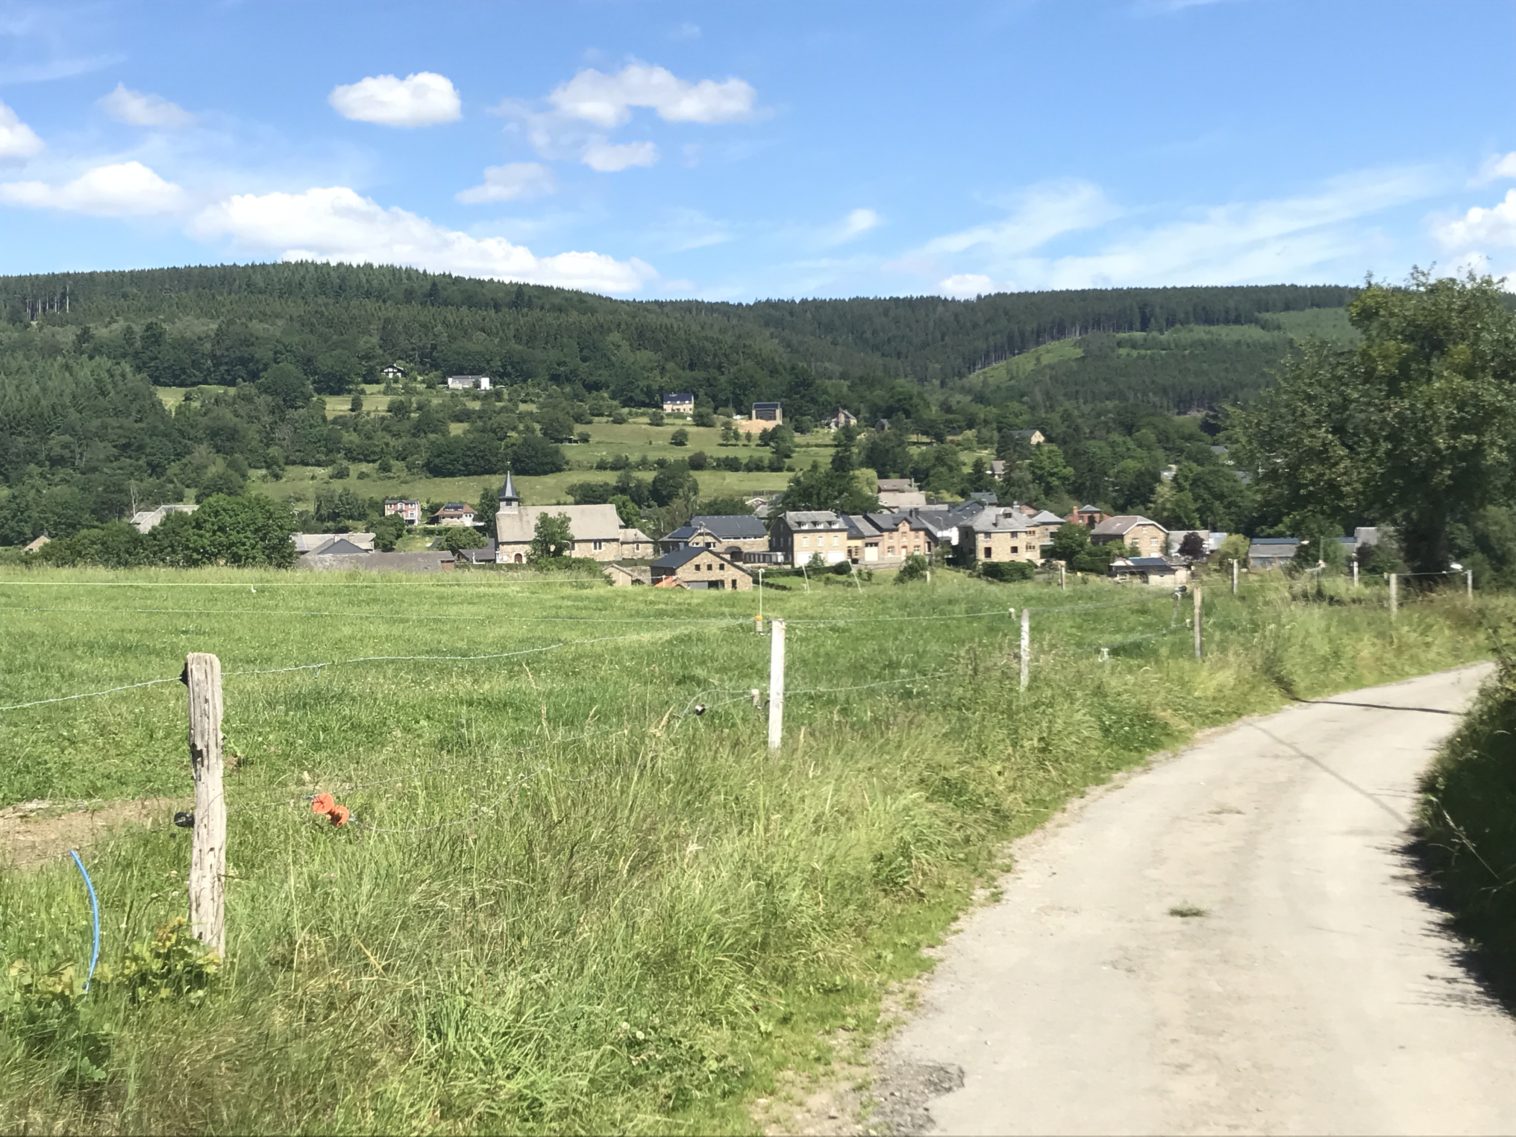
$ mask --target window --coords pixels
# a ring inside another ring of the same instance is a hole
[[[987,561],[993,559],[993,552],[991,546],[986,545],[983,550],[983,559]]]
[[[802,534],[799,538],[799,543],[801,547],[805,547],[809,545],[809,536]]]
[[[727,566],[724,562],[719,562],[717,568],[718,566],[718,571],[725,573]]]
[[[593,550],[598,552],[602,550],[603,546],[603,541],[598,539],[593,541]]]
[[[1013,545],[1010,549],[1012,555],[1019,554],[1021,547]]]

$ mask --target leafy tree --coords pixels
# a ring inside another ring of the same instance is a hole
[[[678,428],[671,433],[670,442],[673,446],[680,447],[687,446],[689,441],[689,432],[683,428]]]
[[[487,541],[477,530],[470,526],[449,526],[437,541],[440,546],[455,555],[469,549],[483,547]]]
[[[372,530],[375,536],[376,550],[384,552],[394,551],[408,527],[404,519],[397,515],[379,517],[372,523]]]
[[[289,567],[295,556],[291,535],[294,530],[294,520],[287,505],[257,494],[239,497],[215,496],[204,502],[194,514],[172,514],[151,532],[150,546],[153,562],[182,567],[221,565],[240,567]]]
[[[566,514],[544,514],[538,516],[530,549],[530,555],[533,560],[544,560],[566,556],[573,550],[573,540],[570,520]]]
[[[552,442],[565,442],[573,439],[575,431],[571,416],[565,411],[555,408],[547,408],[538,411],[534,418],[543,437]]]
[[[616,507],[619,520],[624,527],[639,527],[642,522],[641,510],[637,503],[625,494],[612,494],[608,502]]]
[[[663,411],[659,409],[655,409],[648,413],[647,420],[650,425],[657,426],[662,426],[665,422],[665,416]]]
[[[784,494],[784,505],[787,510],[832,510],[848,513],[859,513],[879,509],[878,494],[865,486],[860,475],[821,467],[819,463],[813,463],[808,469],[798,472],[792,477]]]
[[[674,462],[669,464],[655,474],[650,487],[653,499],[658,505],[666,506],[680,498],[698,499],[699,487],[697,482],[686,463]]]
[[[567,460],[561,448],[539,434],[529,432],[523,435],[510,449],[510,465],[518,474],[537,476],[555,473],[567,468]]]
[[[1206,555],[1206,539],[1198,532],[1193,530],[1186,533],[1180,543],[1178,551],[1181,556],[1193,560],[1203,559]]]
[[[281,362],[270,367],[255,385],[260,393],[267,395],[286,408],[297,408],[308,404],[314,396],[314,391],[309,380],[297,366],[288,362]]]
[[[1061,525],[1055,530],[1047,551],[1049,558],[1062,561],[1070,571],[1103,574],[1108,570],[1114,553],[1109,546],[1096,546],[1091,541],[1089,531],[1085,526],[1074,523]]]
[[[862,455],[863,464],[873,468],[879,477],[892,478],[904,477],[908,475],[911,462],[911,453],[908,440],[902,431],[888,430],[870,435],[863,448]]]
[[[246,479],[224,466],[213,471],[205,477],[197,491],[196,502],[202,502],[215,495],[237,496],[245,490]]]
[[[1264,512],[1303,532],[1338,531],[1363,520],[1394,525],[1411,568],[1423,572],[1443,571],[1452,560],[1452,528],[1474,521],[1485,507],[1511,500],[1516,452],[1516,320],[1495,280],[1479,276],[1437,279],[1418,269],[1403,289],[1371,284],[1349,307],[1350,319],[1362,338],[1355,346],[1316,343],[1287,364],[1277,384],[1236,418],[1243,457],[1255,474]]]
[[[1246,536],[1236,533],[1230,533],[1222,542],[1216,552],[1215,557],[1216,562],[1222,564],[1228,564],[1234,561],[1243,566],[1247,564],[1250,544]]]

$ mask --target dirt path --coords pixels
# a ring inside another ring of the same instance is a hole
[[[1482,996],[1456,963],[1457,945],[1440,928],[1439,915],[1415,896],[1415,875],[1403,852],[1418,774],[1454,725],[1484,672],[1473,668],[1338,697],[1241,724],[1094,797],[1019,845],[1000,900],[967,918],[925,987],[920,1011],[887,1049],[880,1093],[890,1128],[963,1134],[1324,1133],[1516,1133],[1516,1024]]]
[[[168,818],[174,808],[187,808],[187,804],[171,797],[132,801],[100,803],[87,808],[69,809],[48,801],[36,801],[0,808],[0,866],[30,868],[65,854],[69,848],[84,848],[122,826],[151,824]]]

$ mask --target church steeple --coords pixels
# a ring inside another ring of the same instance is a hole
[[[513,483],[512,473],[508,467],[506,478],[498,496],[501,507],[515,507],[520,505],[520,500]]]

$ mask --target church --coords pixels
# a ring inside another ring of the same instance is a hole
[[[622,526],[616,507],[610,504],[525,506],[515,488],[510,471],[499,492],[496,519],[496,564],[525,564],[529,558],[539,516],[566,515],[573,540],[571,556],[603,562],[650,558],[653,554],[652,541],[639,529]]]

